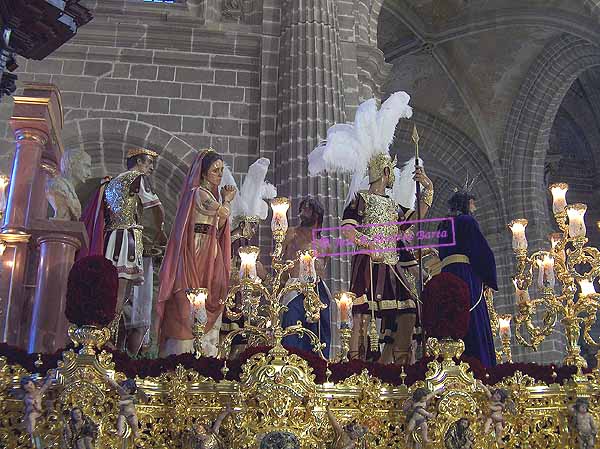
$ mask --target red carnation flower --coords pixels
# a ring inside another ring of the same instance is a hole
[[[118,289],[118,273],[113,264],[103,256],[89,256],[76,261],[69,274],[67,287],[65,315],[69,321],[80,326],[87,325],[106,326],[115,318]]]
[[[431,279],[425,287],[422,294],[423,308],[422,326],[428,337],[457,339],[464,338],[468,330],[470,315],[470,291],[468,285],[460,278],[450,273],[442,272]]]

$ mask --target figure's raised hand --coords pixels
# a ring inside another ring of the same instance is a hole
[[[425,188],[430,188],[434,185],[433,184],[429,177],[427,176],[423,167],[416,167],[414,172],[413,175],[414,175],[412,179],[418,182]]]
[[[237,191],[235,187],[235,186],[230,185],[226,185],[221,188],[220,194],[221,193],[222,200],[229,202],[233,200],[235,196]]]

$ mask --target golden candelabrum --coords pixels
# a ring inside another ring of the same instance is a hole
[[[579,342],[583,325],[583,336],[586,342],[596,347],[600,346],[590,335],[600,304],[598,300],[600,296],[595,290],[594,283],[600,274],[600,252],[596,247],[587,246],[586,230],[584,216],[587,208],[585,204],[577,204],[567,205],[566,196],[568,185],[564,183],[557,183],[550,186],[553,199],[553,212],[557,225],[561,231],[550,235],[550,250],[541,250],[528,255],[525,231],[527,220],[523,219],[513,220],[509,225],[513,235],[512,245],[517,261],[517,274],[512,278],[516,291],[518,311],[514,318],[515,326],[515,337],[518,343],[535,350],[553,332],[555,325],[559,319],[564,328],[567,342],[566,347],[567,353],[563,364],[576,366],[580,370],[588,366],[581,354]],[[541,293],[537,298],[530,298],[529,289],[535,280]],[[540,307],[544,308],[541,326],[534,324],[533,319]],[[528,338],[522,333],[523,326],[527,332]]]
[[[244,318],[244,327],[232,331],[224,338],[219,349],[219,358],[228,358],[234,338],[239,335],[247,338],[254,344],[267,344],[283,351],[282,339],[291,335],[308,336],[315,352],[324,358],[322,350],[325,346],[314,332],[302,326],[301,322],[283,329],[282,324],[282,317],[287,308],[283,303],[284,298],[290,293],[295,291],[304,296],[304,306],[307,322],[317,322],[323,307],[315,287],[317,280],[314,264],[315,255],[313,251],[300,251],[295,260],[283,260],[283,244],[288,229],[287,212],[290,204],[288,199],[279,197],[271,201],[273,215],[271,226],[275,247],[271,256],[272,260],[271,265],[273,272],[269,283],[263,281],[256,273],[256,262],[260,251],[258,247],[248,246],[240,248],[239,253],[241,261],[239,281],[230,287],[225,303],[225,312],[230,319],[237,320]],[[298,281],[283,283],[282,279],[297,263],[299,264],[300,274]],[[241,295],[241,307],[238,307],[236,299],[237,295]]]

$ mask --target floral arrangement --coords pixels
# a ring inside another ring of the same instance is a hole
[[[77,261],[73,266],[68,277],[65,314],[69,321],[80,326],[87,325],[106,326],[115,318],[118,289],[118,275],[117,270],[111,262],[102,256],[88,256]]]
[[[450,273],[442,272],[431,279],[426,285],[422,294],[423,309],[422,326],[427,337],[460,339],[464,337],[468,330],[470,315],[470,293],[468,285],[460,278]]]

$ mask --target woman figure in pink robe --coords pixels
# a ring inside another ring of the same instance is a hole
[[[187,288],[208,288],[208,298],[206,302],[207,321],[202,341],[203,355],[216,356],[223,309],[223,301],[227,294],[231,260],[230,225],[229,221],[230,205],[236,193],[235,186],[224,186],[219,190],[224,168],[223,160],[213,149],[207,149],[200,152],[196,157],[188,173],[159,275],[160,283],[157,303],[156,324],[159,337],[161,357],[193,351],[192,312],[186,293]]]

